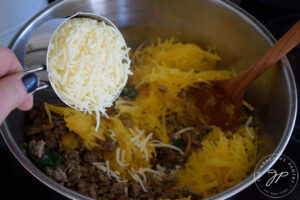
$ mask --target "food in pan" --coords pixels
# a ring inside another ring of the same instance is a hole
[[[80,111],[48,104],[38,106],[29,113],[29,120],[27,128],[28,141],[25,149],[35,163],[51,177],[62,185],[85,195],[98,199],[199,199],[211,196],[221,192],[237,184],[249,175],[252,171],[257,159],[257,130],[254,126],[251,114],[253,107],[245,101],[238,126],[235,131],[224,131],[220,128],[203,123],[199,124],[197,110],[186,88],[193,86],[200,81],[232,78],[235,72],[218,69],[216,65],[221,60],[213,47],[205,51],[195,44],[179,42],[173,39],[162,41],[158,39],[157,42],[137,48],[131,56],[132,63],[131,68],[133,72],[120,96],[107,112],[108,118],[103,117],[98,130],[94,130],[97,123],[96,116],[86,114]]]

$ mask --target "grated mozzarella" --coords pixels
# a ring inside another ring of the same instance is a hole
[[[155,177],[158,178],[160,180],[162,180],[162,177],[166,175],[165,173],[161,171],[157,171],[150,168],[140,168],[137,170],[131,167],[130,171],[128,171],[129,175],[133,178],[132,179],[139,183],[141,187],[144,192],[148,192],[148,191],[143,184],[147,182],[147,178],[145,174],[145,172],[148,172],[153,174],[157,176]],[[143,179],[143,180],[139,177],[141,176]]]
[[[125,150],[123,150],[121,156],[121,161],[124,162],[125,162]]]
[[[177,139],[180,134],[184,134],[183,133],[194,129],[194,127],[188,127],[184,128],[180,130],[173,135],[175,135],[175,139]]]
[[[126,167],[130,165],[128,164],[123,163],[120,159],[120,148],[119,146],[116,150],[116,160],[119,165],[123,167]],[[123,151],[124,153],[124,150]]]
[[[127,198],[128,196],[128,187],[124,187],[124,193]]]
[[[252,116],[250,116],[245,124],[245,128],[249,136],[253,139],[255,139],[255,138],[251,133],[249,129],[249,126],[252,120]]]
[[[114,101],[118,96],[126,83],[130,73],[130,60],[128,54],[129,50],[120,32],[112,26],[107,25],[103,22],[88,18],[73,18],[68,20],[59,27],[51,41],[48,53],[47,68],[52,87],[60,98],[67,104],[80,110],[90,113],[95,113],[97,122],[95,130],[98,130],[100,122],[100,113],[106,116],[106,108],[111,106]]]
[[[114,178],[119,182],[125,182],[129,181],[127,179],[123,179],[120,177],[120,173],[118,171],[114,171],[110,169],[109,165],[109,161],[104,162],[106,163],[100,162],[93,162],[92,164],[102,171],[107,173],[107,174],[109,178],[113,177]]]
[[[110,164],[108,160],[106,160],[105,165],[107,170],[107,174],[110,179],[111,175]]]
[[[133,168],[131,168],[131,171],[128,171],[129,175],[133,178],[132,179],[139,183],[141,187],[144,192],[148,192],[148,191],[145,187],[142,180],[141,180],[139,176]]]
[[[140,137],[144,135],[145,131],[137,128],[135,128],[135,131],[139,133],[137,135],[130,127],[129,129],[131,133],[131,134],[135,137],[131,138],[131,142],[139,149],[139,151],[144,153],[143,157],[144,157],[146,162],[148,162],[149,158],[149,155],[147,149],[146,151],[146,146],[148,142],[149,142],[152,137],[153,134],[151,133],[149,133],[147,137],[141,140],[140,141]]]
[[[109,129],[106,130],[111,133],[110,137],[113,139],[115,139],[116,135],[114,131]]]
[[[172,149],[177,151],[181,154],[184,155],[184,152],[179,148],[173,145],[167,144],[162,142],[158,140],[152,140],[152,141],[151,145],[155,147],[159,148],[163,147]]]

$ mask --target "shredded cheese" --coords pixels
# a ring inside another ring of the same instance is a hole
[[[129,164],[126,164],[122,163],[121,159],[120,161],[120,148],[117,148],[116,151],[116,160],[120,166],[125,167],[129,166]],[[124,150],[123,151],[124,153]]]
[[[130,172],[129,170],[128,172],[132,178],[134,180],[139,183],[141,187],[144,192],[148,192],[148,191],[145,187],[143,182],[139,176],[133,168],[132,167]]]
[[[128,179],[132,176],[128,172],[132,168],[136,170],[140,168],[148,168],[151,166],[150,163],[151,158],[156,154],[154,147],[150,145],[151,143],[152,133],[146,134],[145,130],[141,130],[137,127],[129,128],[125,127],[119,119],[115,117],[111,116],[110,119],[103,120],[100,127],[100,131],[102,131],[102,126],[104,126],[108,129],[112,129],[114,126],[114,131],[116,135],[115,138],[118,143],[116,150],[111,152],[107,152],[104,154],[104,158],[110,161],[110,167],[114,170],[120,172],[121,177]]]
[[[111,173],[111,172],[109,164],[109,161],[107,160],[106,159],[105,164],[107,171],[106,170],[108,177],[112,176],[110,175],[114,173]]]
[[[128,196],[128,187],[124,187],[124,193],[127,198]]]
[[[122,151],[121,160],[123,162],[125,162],[125,150]]]
[[[116,135],[114,131],[109,129],[107,131],[111,133],[110,137],[114,139]]]
[[[48,60],[47,69],[51,83],[58,96],[66,103],[80,110],[86,111],[89,113],[95,112],[97,123],[95,129],[97,132],[100,122],[100,113],[106,116],[105,108],[111,106],[114,101],[118,96],[125,85],[129,74],[131,74],[129,69],[130,65],[130,60],[128,56],[128,49],[124,40],[120,32],[112,26],[107,25],[103,22],[88,18],[73,18],[68,20],[59,27],[51,41],[48,53]]]
[[[169,148],[177,151],[182,155],[184,155],[184,152],[179,148],[173,145],[167,144],[162,142],[158,140],[152,140],[152,141],[151,145],[158,148],[163,148],[161,147],[165,148]]]
[[[92,164],[102,171],[107,173],[107,175],[110,179],[111,177],[115,178],[118,182],[125,182],[129,181],[127,179],[123,179],[120,177],[120,173],[118,171],[114,171],[110,169],[109,165],[109,161],[105,161],[105,163],[101,162],[93,162]]]
[[[166,174],[160,171],[157,171],[150,168],[140,168],[137,170],[136,170],[133,168],[131,168],[129,172],[128,172],[132,178],[134,180],[139,183],[141,187],[144,192],[148,192],[149,191],[145,188],[144,183],[148,182],[146,177],[145,172],[148,172],[154,174],[158,179],[162,180],[162,177],[166,175]],[[139,177],[141,176],[143,179],[143,180]]]
[[[180,134],[182,134],[186,132],[194,129],[194,127],[188,127],[184,128],[180,130],[174,134],[175,139],[177,139],[178,138]]]
[[[245,128],[249,136],[253,139],[255,139],[255,138],[252,134],[249,129],[249,126],[252,120],[252,116],[250,116],[245,124]]]

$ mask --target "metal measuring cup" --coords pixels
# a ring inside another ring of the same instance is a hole
[[[104,21],[108,25],[113,27],[122,35],[115,25],[111,21],[104,17],[91,13],[85,13],[79,12],[67,18],[58,18],[52,19],[40,25],[34,32],[29,39],[26,45],[24,53],[24,71],[29,72],[36,73],[39,81],[38,86],[35,91],[42,90],[37,94],[38,98],[49,103],[55,104],[66,105],[75,109],[79,109],[69,104],[64,99],[60,98],[57,92],[51,82],[48,76],[47,66],[48,64],[48,50],[50,46],[53,37],[62,24],[63,24],[70,19],[75,18],[82,17],[94,19],[100,22]],[[120,93],[115,96],[114,100],[118,97]],[[121,89],[126,85],[127,79],[124,84]]]

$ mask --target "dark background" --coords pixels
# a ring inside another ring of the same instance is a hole
[[[27,199],[36,200],[34,199],[56,200],[60,199],[65,200],[67,199],[46,186],[39,181],[23,168],[13,156],[4,143],[1,136],[0,138],[0,154],[1,162],[0,166],[1,180],[1,192],[2,198],[6,196],[10,199]],[[300,0],[231,0],[246,10],[264,24],[275,37],[278,38],[284,34],[288,29],[300,19]],[[300,121],[297,120],[293,135],[284,153],[294,161],[300,171],[300,156],[296,155],[300,149]],[[246,200],[252,200],[256,199],[267,200],[271,199],[261,194],[257,189],[255,185],[253,185],[229,200],[241,199]],[[288,56],[290,62],[293,69],[297,84],[298,86],[300,83],[300,49],[299,44]],[[283,199],[295,200],[300,198],[300,184],[298,183],[297,188],[289,195]]]

